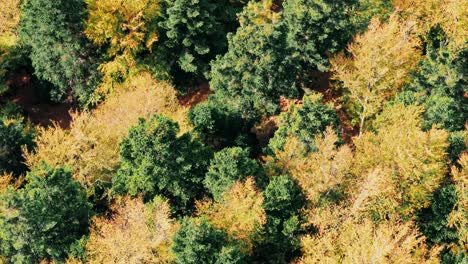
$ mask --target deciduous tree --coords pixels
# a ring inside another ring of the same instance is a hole
[[[93,263],[171,263],[174,257],[171,251],[172,241],[173,234],[177,231],[178,227],[177,223],[169,217],[170,211],[169,204],[161,198],[157,197],[152,201],[145,205],[141,199],[130,199],[127,197],[118,202],[111,208],[114,213],[110,219],[105,217],[95,217],[92,222],[92,227],[89,239],[86,245],[87,253],[87,262]]]
[[[350,101],[357,106],[356,114],[359,120],[359,126],[360,136],[364,132],[366,120],[372,117],[380,111],[384,102],[393,96],[401,87],[405,82],[419,59],[419,52],[417,49],[419,43],[412,31],[413,26],[411,22],[405,23],[400,22],[394,14],[387,23],[383,24],[376,19],[372,21],[367,32],[362,35],[356,36],[354,41],[348,47],[349,56],[341,55],[336,56],[332,62],[335,79],[341,82],[346,91]]]
[[[260,239],[266,219],[265,211],[263,207],[263,196],[255,187],[255,182],[253,178],[249,177],[243,182],[239,181],[223,194],[217,203],[205,202],[197,204],[198,214],[207,218],[214,227],[225,231],[230,239],[237,241],[243,245],[242,251],[246,252],[246,254],[250,254],[255,243]]]

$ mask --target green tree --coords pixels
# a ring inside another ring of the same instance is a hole
[[[194,128],[194,130],[202,140],[205,143],[212,146],[216,149],[221,149],[225,147],[235,146],[248,147],[255,144],[255,136],[250,131],[256,120],[257,119],[247,119],[243,118],[242,114],[237,110],[237,106],[231,102],[223,102],[223,99],[216,95],[211,95],[208,100],[191,108],[188,116],[190,122]]]
[[[260,167],[255,160],[249,157],[249,151],[238,147],[234,147],[232,148],[226,148],[216,153],[209,166],[204,182],[206,188],[213,196],[215,200],[219,200],[222,194],[233,186],[236,181],[245,179],[249,176],[257,176],[260,172]]]
[[[24,147],[31,152],[35,145],[33,141],[34,137],[33,130],[29,126],[24,124],[21,120],[4,120],[0,116],[0,175],[6,173],[13,173],[15,176],[23,173],[28,169],[24,163],[24,158],[22,154],[22,147]]]
[[[14,263],[37,263],[43,259],[54,260],[62,260],[67,256],[70,246],[83,235],[87,232],[91,206],[87,201],[84,189],[72,179],[71,171],[61,168],[53,168],[44,164],[29,173],[26,177],[27,182],[24,188],[16,190],[9,189],[4,200],[6,210],[0,215],[0,232],[3,236],[1,242],[1,254]]]
[[[267,221],[265,227],[265,237],[259,247],[259,257],[262,261],[272,263],[287,263],[300,252],[300,241],[298,236],[301,231],[301,219],[300,210],[305,204],[305,199],[299,186],[287,175],[281,176],[274,176],[270,181],[264,192],[264,205],[267,216]]]
[[[468,104],[468,99],[465,95],[468,93],[468,87],[466,77],[468,66],[468,61],[467,59],[468,51],[464,50],[458,52],[450,50],[447,46],[445,40],[433,40],[433,42],[428,44],[425,57],[419,64],[419,68],[413,75],[411,81],[398,96],[397,100],[405,102],[407,104],[418,104],[424,106],[424,123],[423,128],[427,130],[434,125],[444,128],[451,132],[456,131],[463,130],[467,120]]]
[[[245,263],[246,256],[242,252],[239,247],[234,244],[230,244],[225,233],[212,227],[206,219],[202,218],[200,219],[186,218],[183,219],[181,228],[174,237],[173,242],[173,250],[176,258],[175,263],[188,264],[188,263],[215,264]]]
[[[54,101],[62,101],[71,90],[74,97],[81,103],[86,103],[92,93],[99,78],[94,50],[86,41],[82,33],[82,15],[85,8],[84,0],[61,0],[57,1],[37,0],[24,0],[21,6],[22,13],[20,27],[20,38],[30,49],[30,57],[36,75],[39,79],[48,81],[56,87],[51,90],[51,96]]]
[[[297,107],[293,105],[289,111],[281,114],[280,117],[279,127],[274,136],[269,143],[269,150],[272,153],[283,150],[285,144],[288,138],[295,137],[302,143],[306,152],[318,150],[315,144],[315,137],[318,135],[323,135],[327,127],[330,126],[334,129],[337,135],[341,135],[339,128],[339,120],[332,104],[324,104],[322,96],[319,93],[303,97],[303,103],[302,107]]]
[[[328,55],[343,49],[353,34],[350,19],[350,11],[355,1],[327,0],[289,0],[284,2],[283,20],[287,28],[287,36],[288,44],[291,48],[294,56],[302,70],[302,74],[306,74],[312,70],[318,70],[323,72],[329,69]]]
[[[180,81],[180,77],[190,77],[198,79],[208,75],[210,68],[209,63],[216,55],[224,53],[227,47],[227,41],[226,36],[228,32],[232,31],[237,27],[236,18],[236,14],[239,10],[239,7],[234,6],[227,0],[163,0],[161,6],[162,11],[160,21],[158,24],[161,31],[160,38],[159,52],[156,56],[165,63],[169,71],[176,81]],[[187,78],[183,78],[184,82],[187,82]]]
[[[210,87],[225,102],[231,101],[236,106],[235,110],[240,112],[242,117],[248,120],[255,119],[264,114],[270,115],[276,113],[279,108],[280,96],[292,97],[297,96],[295,64],[291,57],[286,40],[285,27],[280,21],[280,14],[272,11],[272,1],[266,0],[260,2],[250,1],[239,16],[240,26],[235,34],[228,34],[228,53],[218,57],[212,64]]]
[[[119,194],[127,193],[134,197],[142,193],[148,200],[158,194],[165,196],[170,199],[176,210],[183,210],[189,208],[195,198],[201,198],[204,192],[203,181],[212,153],[199,142],[193,139],[189,133],[178,137],[179,127],[177,123],[161,115],[157,115],[147,121],[141,118],[139,124],[130,129],[128,136],[122,141],[120,154],[121,166],[117,174],[113,179],[113,192]]]

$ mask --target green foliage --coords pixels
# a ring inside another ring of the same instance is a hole
[[[298,254],[300,247],[300,243],[298,236],[301,231],[301,219],[300,210],[305,204],[305,199],[298,185],[287,175],[273,177],[264,192],[264,205],[267,216],[267,222],[265,228],[266,231],[264,240],[259,247],[259,258],[267,262],[274,263],[288,263],[294,256]]]
[[[306,152],[318,150],[315,144],[315,137],[323,134],[328,126],[332,126],[336,133],[340,136],[339,124],[339,120],[332,104],[323,104],[323,98],[319,93],[303,97],[303,106],[301,107],[292,106],[290,110],[281,114],[280,117],[279,127],[274,136],[269,143],[269,150],[272,153],[283,150],[285,144],[288,137],[297,137],[303,145]]]
[[[263,114],[271,115],[277,112],[279,108],[280,96],[292,97],[297,96],[295,64],[291,57],[287,44],[284,24],[279,23],[279,15],[271,11],[271,1],[253,2],[249,3],[239,17],[240,25],[236,33],[228,35],[228,52],[224,55],[217,58],[212,64],[210,87],[224,102],[233,102],[237,105],[236,110],[240,112],[242,117],[248,120],[254,119]]]
[[[216,149],[233,146],[249,147],[255,141],[254,136],[250,131],[255,121],[251,119],[247,120],[243,118],[241,114],[237,109],[235,105],[234,106],[228,102],[222,102],[216,95],[212,95],[206,102],[197,105],[190,109],[188,117],[194,129],[203,142],[212,146]]]
[[[466,131],[458,131],[450,133],[448,138],[449,146],[447,152],[452,164],[456,163],[459,157],[467,148],[467,144],[468,140]]]
[[[357,32],[364,32],[367,28],[372,18],[377,17],[382,20],[386,20],[394,10],[394,7],[391,0],[358,0],[352,13],[351,20]]]
[[[447,244],[457,240],[458,236],[454,229],[448,227],[448,217],[454,206],[457,200],[457,196],[455,188],[452,184],[450,184],[440,188],[434,193],[433,200],[431,207],[424,209],[419,217],[419,225],[422,232],[428,239],[431,243],[442,244]]]
[[[61,0],[57,1],[39,0],[24,0],[21,6],[22,14],[21,18],[20,31],[21,40],[30,48],[30,58],[37,77],[42,80],[47,80],[56,87],[51,91],[51,96],[54,101],[62,101],[71,90],[73,95],[80,103],[85,104],[89,98],[99,78],[97,73],[93,50],[82,35],[82,15],[85,5],[84,0]]]
[[[227,47],[226,34],[237,27],[236,22],[236,14],[239,10],[230,4],[229,0],[164,0],[161,4],[162,10],[160,20],[158,24],[161,30],[157,56],[158,60],[164,61],[175,80],[176,81],[183,81],[187,86],[187,78],[182,77],[202,78],[208,75],[210,69],[209,64],[212,59],[217,55],[225,52]]]
[[[284,14],[283,20],[287,27],[288,43],[292,50],[295,58],[300,65],[303,74],[307,74],[311,70],[318,70],[323,72],[329,70],[328,55],[343,49],[352,36],[352,25],[350,21],[350,10],[355,1],[329,0],[289,0],[284,2]]]
[[[414,75],[411,82],[396,99],[409,104],[420,104],[425,108],[423,129],[429,129],[434,125],[453,131],[463,130],[467,120],[468,104],[468,99],[465,95],[468,91],[468,87],[466,77],[468,67],[467,60],[468,51],[454,52],[447,48],[443,40],[441,43],[430,43],[427,48],[427,53],[425,59],[421,61],[418,71]]]
[[[0,117],[0,175],[6,173],[12,173],[15,175],[19,175],[23,173],[27,170],[22,153],[22,148],[25,147],[29,152],[33,149],[35,145],[33,141],[34,137],[34,132],[29,126],[24,124],[21,120],[12,120],[4,119],[4,117]]]
[[[210,264],[215,264],[245,263],[245,257],[240,248],[234,244],[229,244],[225,233],[212,227],[207,220],[203,218],[200,219],[184,218],[181,227],[174,237],[173,242],[173,251],[176,258],[175,263],[187,264],[191,263]]]
[[[121,166],[117,174],[113,179],[113,192],[119,194],[129,193],[132,197],[141,194],[149,200],[156,195],[163,195],[170,199],[176,210],[184,210],[191,206],[195,198],[201,198],[203,194],[203,181],[212,153],[199,142],[193,139],[189,133],[178,137],[179,127],[177,123],[161,115],[157,115],[147,121],[141,118],[139,124],[130,129],[128,136],[122,141],[120,154]]]
[[[52,168],[44,164],[39,168],[35,169],[26,176],[27,183],[23,188],[15,191],[10,189],[4,198],[6,210],[1,216],[0,223],[0,233],[4,236],[1,242],[1,255],[6,256],[12,263],[38,263],[41,259],[58,260],[63,260],[67,255],[71,245],[87,232],[91,206],[87,201],[84,189],[72,179],[71,171],[61,168]]]
[[[216,153],[211,161],[204,183],[206,188],[213,196],[216,201],[220,199],[222,194],[233,186],[236,181],[245,179],[249,176],[257,176],[260,172],[260,167],[255,160],[249,158],[249,151],[246,150],[239,147],[235,147],[231,148],[226,148]]]

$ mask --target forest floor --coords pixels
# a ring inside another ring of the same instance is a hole
[[[45,126],[49,126],[55,123],[62,128],[69,128],[72,119],[70,113],[70,112],[76,110],[76,108],[71,102],[57,103],[45,102],[40,95],[40,91],[34,87],[30,74],[25,69],[21,69],[14,74],[7,82],[9,86],[14,87],[14,93],[4,97],[1,101],[6,102],[13,102],[22,108],[26,118],[36,125]]]

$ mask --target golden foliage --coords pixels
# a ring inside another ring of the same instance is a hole
[[[397,211],[404,216],[412,215],[416,210],[429,206],[430,197],[434,190],[438,187],[446,172],[447,131],[439,130],[434,128],[426,132],[422,131],[420,126],[421,120],[421,108],[414,106],[395,105],[385,109],[375,122],[377,133],[367,132],[362,137],[355,140],[355,160],[352,172],[357,178],[356,186],[361,186],[355,189],[354,195],[359,202],[353,207],[357,210],[363,209],[381,215],[390,214]]]
[[[222,200],[218,203],[214,203],[207,201],[197,203],[197,209],[198,215],[204,215],[213,226],[219,229],[225,230],[230,237],[244,242],[246,246],[245,250],[250,251],[253,245],[253,240],[257,239],[256,236],[259,235],[266,221],[266,214],[263,208],[263,195],[255,189],[255,182],[253,178],[249,177],[243,182],[238,182],[229,190],[223,194]]]
[[[319,135],[314,139],[318,150],[315,152],[311,152],[305,156],[301,153],[305,153],[301,150],[302,145],[297,139],[292,137],[288,138],[283,151],[277,151],[275,154],[275,165],[283,170],[280,174],[289,173],[295,179],[296,179],[301,187],[306,193],[308,200],[314,204],[318,202],[320,195],[332,189],[343,182],[350,169],[353,159],[353,155],[351,149],[346,145],[337,148],[336,145],[338,138],[334,131],[331,127],[327,127],[323,137]],[[270,157],[268,160],[273,161]]]
[[[43,161],[53,166],[59,165],[71,167],[75,177],[83,186],[88,187],[99,180],[108,182],[119,166],[119,143],[127,135],[129,128],[137,123],[139,117],[148,118],[159,112],[173,118],[181,124],[181,133],[187,130],[186,109],[179,106],[174,89],[166,83],[154,81],[148,73],[142,73],[130,79],[122,85],[118,92],[109,98],[101,105],[92,112],[74,113],[70,129],[64,130],[57,126],[46,128],[40,128],[36,141],[37,145],[35,152],[26,153],[27,164],[32,167]]]
[[[429,30],[429,29],[439,24],[445,32],[449,36],[451,45],[456,49],[465,48],[468,40],[468,0],[392,0],[393,4],[402,14],[404,20],[412,20],[417,22],[417,31],[424,37]]]
[[[20,19],[20,0],[0,0],[0,35],[16,35],[17,30]]]
[[[135,54],[140,51],[145,49],[150,50],[152,46],[158,39],[155,17],[156,19],[159,15],[160,9],[159,0],[87,0],[89,15],[87,20],[85,33],[88,38],[96,44],[102,46],[107,44],[109,47],[107,51],[109,56],[113,58],[112,61],[102,64],[99,68],[103,74],[103,84],[98,91],[105,94],[113,89],[114,80],[125,79],[136,64]]]
[[[171,251],[172,237],[178,228],[176,222],[169,217],[170,212],[170,208],[168,203],[157,198],[152,203],[145,205],[141,199],[134,199],[124,198],[120,203],[112,208],[115,212],[111,219],[101,218],[94,218],[92,222],[92,228],[86,248],[88,253],[88,263],[171,263],[174,258]]]
[[[468,152],[466,152],[460,156],[459,163],[461,167],[460,169],[456,167],[452,167],[452,174],[458,198],[458,200],[448,218],[448,225],[451,227],[456,228],[459,238],[457,244],[451,245],[453,251],[466,252],[468,251],[468,192],[467,188],[468,184]]]
[[[383,103],[396,93],[402,86],[417,63],[420,56],[420,52],[417,48],[420,44],[413,31],[414,24],[410,22],[403,23],[398,20],[396,15],[392,15],[386,24],[381,24],[378,19],[371,20],[368,31],[361,35],[356,36],[353,42],[348,46],[348,50],[351,56],[346,56],[342,54],[335,56],[331,61],[334,74],[333,78],[340,81],[349,93],[350,100],[359,106],[358,114],[360,119],[360,133],[363,134],[364,124],[365,120],[375,115],[381,110]]]
[[[431,250],[427,249],[424,240],[426,239],[418,233],[417,229],[412,222],[403,223],[397,222],[386,222],[377,225],[367,218],[361,221],[354,221],[351,217],[341,223],[339,227],[326,230],[315,236],[306,236],[302,238],[302,249],[304,254],[300,261],[300,263],[381,263],[438,263],[438,256],[439,251],[436,246]]]

